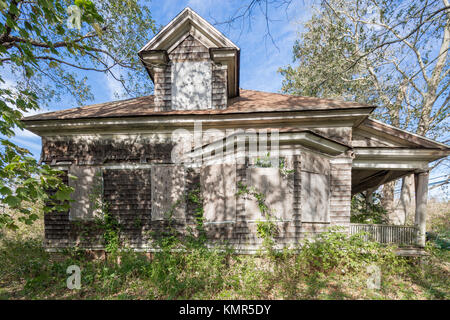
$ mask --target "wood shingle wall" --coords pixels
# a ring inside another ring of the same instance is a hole
[[[159,141],[146,144],[136,140],[134,145],[108,139],[87,143],[45,138],[43,159],[49,162],[71,161],[72,166],[94,166],[100,170],[102,179],[102,195],[110,214],[115,217],[121,226],[121,240],[132,248],[150,250],[153,237],[167,230],[167,221],[163,217],[165,212],[169,211],[172,203],[179,202],[173,212],[174,226],[180,233],[185,233],[188,226],[195,231],[195,204],[187,200],[187,195],[194,191],[204,198],[203,207],[207,218],[205,228],[211,243],[222,244],[227,243],[244,252],[256,250],[262,242],[257,233],[258,220],[264,220],[257,207],[248,205],[256,200],[247,195],[237,196],[238,186],[257,184],[256,188],[267,193],[267,205],[283,212],[274,212],[274,222],[279,230],[275,240],[279,247],[294,245],[301,239],[324,231],[331,225],[348,226],[350,222],[351,180],[352,157],[345,155],[336,158],[305,150],[299,154],[285,157],[288,173],[276,175],[282,180],[274,186],[257,182],[265,177],[264,172],[274,174],[278,168],[254,168],[254,161],[233,165],[215,165],[216,175],[210,174],[211,167],[193,168],[170,164],[172,144]],[[96,227],[93,221],[74,221],[67,213],[50,213],[45,215],[45,232],[46,245],[50,248],[78,245],[85,248],[103,248],[102,230]],[[319,183],[315,176],[323,177]],[[69,183],[66,173],[65,182]],[[307,184],[308,179],[313,187]],[[172,168],[169,173],[166,168]],[[155,211],[155,206],[161,209]]]
[[[143,139],[137,140],[132,138],[124,140],[104,139],[89,141],[74,138],[60,139],[44,138],[42,140],[42,161],[49,164],[69,161],[78,165],[95,165],[112,162],[140,163],[155,160],[165,163],[170,163],[172,147],[175,145],[171,142],[154,142]]]
[[[154,103],[157,110],[163,111],[167,111],[171,110],[171,88],[172,84],[171,71],[171,65],[169,64],[165,66],[154,67]]]
[[[331,162],[331,183],[330,188],[331,192],[330,205],[330,216],[332,225],[342,226],[343,227],[348,228],[350,224],[351,194],[352,157],[340,157]]]
[[[124,241],[131,245],[139,245],[147,241],[146,235],[150,230],[152,215],[151,186],[151,175],[149,169],[130,169],[126,170],[122,169],[107,169],[103,171],[103,192],[104,202],[108,205],[107,209],[109,213],[116,217],[121,226],[121,232]]]
[[[69,220],[69,210],[64,212],[50,212],[44,214],[44,228],[45,236],[44,245],[49,248],[56,247],[66,247],[71,245],[70,240],[70,236],[71,224]],[[68,171],[64,170],[62,175],[60,177],[67,186],[69,184],[68,175]],[[54,192],[50,191],[48,192],[51,194]]]

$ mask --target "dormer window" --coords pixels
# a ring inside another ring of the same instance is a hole
[[[155,105],[162,110],[191,110],[222,109],[226,108],[228,99],[239,95],[239,48],[205,20],[189,8],[186,8],[170,23],[157,34],[139,53],[140,58],[150,75],[155,85]]]

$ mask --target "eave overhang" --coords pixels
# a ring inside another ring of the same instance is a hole
[[[342,143],[332,140],[309,130],[304,130],[296,132],[281,132],[274,130],[266,133],[270,136],[275,134],[275,138],[265,135],[261,136],[255,132],[245,132],[241,131],[216,140],[210,143],[197,148],[179,158],[181,162],[186,162],[213,163],[228,162],[226,161],[242,158],[246,156],[257,157],[267,157],[267,150],[261,150],[255,146],[267,145],[270,149],[270,156],[281,156],[286,146],[292,145],[296,150],[298,145],[306,147],[330,156],[335,156],[343,153],[352,148]],[[253,141],[253,147],[251,146]],[[274,151],[272,147],[275,147]]]
[[[170,131],[173,128],[193,128],[195,123],[201,121],[204,128],[223,128],[232,127],[236,128],[263,125],[272,127],[274,125],[286,126],[300,124],[310,126],[333,123],[345,123],[345,126],[352,126],[370,113],[374,109],[370,107],[361,108],[326,110],[288,111],[228,113],[179,114],[159,113],[149,116],[118,117],[100,118],[89,118],[42,120],[23,120],[26,129],[40,136],[59,134],[74,134],[88,132],[102,132],[151,130],[154,128],[165,128]]]
[[[433,161],[449,155],[450,155],[450,149],[424,149],[406,148],[402,149],[390,148],[354,148],[355,159],[381,159],[404,160],[422,160]]]
[[[353,161],[353,168],[358,169],[381,170],[428,170],[428,163],[450,155],[450,148],[445,149],[407,148],[400,149],[398,148],[355,148],[353,149],[355,157]]]
[[[227,85],[228,97],[231,98],[239,96],[239,73],[240,65],[239,67],[240,55],[240,50],[235,48],[210,48],[210,53],[211,59],[216,63],[228,66],[227,67]]]

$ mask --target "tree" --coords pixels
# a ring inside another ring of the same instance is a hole
[[[294,66],[289,65],[280,69],[281,74],[285,77],[282,89],[286,93],[353,100],[380,106],[375,116],[395,126],[444,142],[449,141],[449,127],[448,116],[450,97],[450,63],[448,51],[450,44],[450,6],[448,0],[399,1],[395,6],[391,1],[377,0],[364,1],[356,0],[323,0],[318,10],[309,21],[305,23],[305,31],[294,46]],[[384,194],[383,201],[388,207],[392,204],[394,183],[384,185]]]
[[[0,202],[22,213],[21,220],[31,224],[37,217],[26,207],[25,203],[43,200],[47,205],[45,210],[67,210],[67,202],[70,198],[71,188],[64,185],[59,177],[60,172],[38,162],[30,156],[29,151],[14,144],[9,140],[14,134],[16,128],[23,129],[21,121],[23,113],[54,103],[68,96],[72,97],[80,104],[93,98],[90,87],[86,83],[86,73],[92,72],[103,73],[119,82],[127,96],[134,96],[151,92],[152,88],[147,82],[147,77],[136,53],[155,30],[155,24],[151,17],[149,8],[135,0],[120,1],[100,0],[94,5],[90,0],[77,0],[73,3],[67,0],[0,0],[0,94],[0,108],[1,112],[0,127]],[[0,226],[16,227],[14,221],[8,214],[0,212]],[[56,190],[53,194],[49,194],[49,189]]]

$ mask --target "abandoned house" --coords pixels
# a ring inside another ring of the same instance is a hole
[[[324,231],[331,226],[341,226],[350,233],[368,229],[380,242],[396,242],[418,248],[424,247],[429,162],[445,157],[450,153],[448,146],[369,118],[376,107],[358,103],[239,89],[240,49],[194,11],[187,8],[180,13],[137,53],[154,84],[154,95],[34,115],[23,119],[27,129],[42,137],[41,161],[63,171],[64,181],[75,188],[71,209],[64,213],[58,212],[45,214],[45,244],[49,251],[77,245],[90,250],[102,250],[104,245],[98,234],[83,234],[83,225],[91,223],[98,213],[92,196],[97,195],[106,203],[109,214],[115,216],[121,227],[120,237],[127,246],[142,251],[153,251],[151,235],[166,228],[169,219],[181,233],[190,228],[195,230],[198,207],[186,195],[195,191],[202,201],[204,224],[208,240],[210,244],[227,243],[240,252],[254,252],[262,242],[256,231],[257,223],[269,218],[277,225],[276,244],[280,247],[294,245],[304,238]],[[349,223],[352,195],[411,174],[415,177],[415,226],[363,225]],[[264,196],[264,202],[270,210],[263,214],[255,196],[242,190],[252,190]]]

